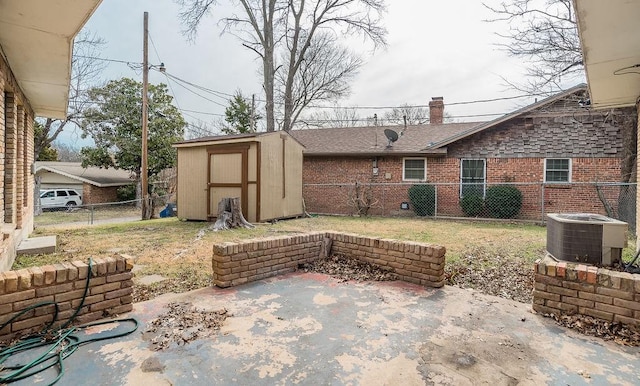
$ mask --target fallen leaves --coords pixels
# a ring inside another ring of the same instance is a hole
[[[445,277],[448,285],[453,285],[463,288],[472,288],[486,294],[526,303],[532,303],[532,294],[534,273],[533,264],[521,259],[514,258],[506,253],[496,253],[480,247],[476,247],[467,251],[456,261],[447,263],[445,267]]]
[[[583,334],[598,337],[606,340],[610,340],[622,345],[633,346],[640,346],[640,329],[636,328],[616,322],[609,322],[604,320],[582,315],[562,315],[558,316],[554,314],[544,314],[545,316],[553,318],[557,324],[577,331]]]
[[[198,339],[205,338],[212,335],[219,330],[229,314],[225,308],[214,311],[207,311],[193,307],[191,303],[185,303],[176,302],[168,304],[169,310],[150,322],[148,327],[143,333],[143,339],[150,341],[152,349],[157,351],[166,349],[173,343],[179,345],[183,345]]]
[[[500,252],[492,252],[484,248],[476,247],[465,252],[461,258],[445,266],[445,276],[448,284],[466,288],[472,288],[485,294],[492,295],[525,303],[532,303],[532,297],[534,270],[533,264]],[[551,317],[560,325],[574,330],[583,334],[597,337],[624,345],[635,346],[640,346],[640,329],[618,323],[614,323],[584,315],[561,315],[545,314],[545,316]]]
[[[343,282],[352,280],[357,281],[385,281],[396,280],[396,275],[381,268],[375,265],[360,261],[356,259],[336,254],[325,259],[321,259],[302,265],[301,269],[307,272],[314,272],[327,274],[338,278]]]

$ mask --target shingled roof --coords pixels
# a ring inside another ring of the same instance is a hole
[[[454,123],[415,125],[407,126],[405,130],[404,126],[385,126],[317,129],[296,130],[290,131],[290,134],[305,146],[304,155],[324,156],[337,155],[358,156],[393,155],[405,156],[416,155],[446,155],[446,149],[426,149],[432,144],[460,134],[482,124],[482,122],[473,122],[471,123]],[[384,133],[384,129],[391,129],[402,135],[390,147]]]
[[[62,175],[79,181],[88,183],[95,186],[100,187],[122,186],[133,182],[129,172],[125,170],[117,169],[112,168],[108,169],[90,166],[83,168],[80,162],[67,162],[45,161],[39,161],[35,163],[35,170],[36,174],[40,170],[44,170]]]

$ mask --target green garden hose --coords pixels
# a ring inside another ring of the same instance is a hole
[[[1,330],[18,318],[28,312],[40,307],[54,305],[55,309],[53,317],[40,333],[27,336],[12,345],[0,350],[0,384],[6,384],[26,379],[53,367],[57,367],[58,372],[56,377],[48,385],[52,385],[58,382],[64,374],[64,360],[72,354],[82,345],[98,341],[126,336],[137,330],[139,322],[133,318],[92,322],[78,326],[67,328],[76,318],[83,306],[88,292],[92,272],[93,260],[89,259],[87,278],[82,298],[80,303],[69,320],[55,330],[52,328],[57,319],[59,312],[59,305],[54,302],[44,302],[32,305],[21,311],[0,326]],[[132,324],[132,328],[116,334],[107,334],[88,339],[82,340],[75,333],[89,327],[115,323]],[[14,355],[36,349],[42,351],[44,347],[44,352],[26,364],[8,366],[4,363]]]

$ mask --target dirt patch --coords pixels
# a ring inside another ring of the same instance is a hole
[[[472,288],[486,294],[526,303],[532,302],[532,295],[534,275],[533,263],[510,256],[506,253],[492,252],[480,247],[476,247],[467,251],[455,262],[447,263],[445,267],[445,277],[448,285],[453,285],[463,288]]]
[[[147,301],[165,293],[180,293],[210,286],[212,282],[212,276],[210,272],[194,267],[186,265],[175,269],[173,273],[174,277],[169,278],[165,280],[147,285],[141,284],[138,282],[134,285],[133,294],[133,302]]]
[[[226,309],[222,309],[214,311],[208,311],[196,308],[190,303],[168,303],[169,310],[149,323],[149,327],[143,332],[143,339],[149,341],[152,349],[157,351],[166,349],[173,343],[179,345],[183,345],[198,339],[204,338],[212,335],[219,330],[226,319],[230,315]]]
[[[305,272],[313,272],[326,274],[337,278],[342,282],[353,280],[356,281],[389,281],[397,279],[396,275],[381,268],[375,265],[360,261],[356,259],[347,257],[342,255],[334,255],[324,259],[320,259],[310,263],[303,264],[300,268]]]

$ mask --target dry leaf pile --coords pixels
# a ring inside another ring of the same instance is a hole
[[[545,314],[545,316],[553,318],[559,325],[570,328],[584,334],[601,338],[605,340],[611,340],[619,344],[630,346],[640,346],[640,329],[628,326],[615,322],[610,322],[588,316],[580,315],[565,315],[557,316],[554,314]]]
[[[357,281],[385,281],[396,280],[396,275],[390,272],[386,271],[375,265],[360,261],[356,259],[350,258],[340,255],[334,255],[325,259],[321,259],[305,264],[301,267],[304,272],[314,272],[326,274],[338,278],[343,282],[352,280]]]
[[[533,276],[534,278],[533,264],[525,261],[516,259],[505,254],[492,253],[482,248],[476,248],[466,252],[457,260],[451,263],[447,262],[445,269],[445,277],[448,285],[454,285],[463,288],[472,288],[483,293],[525,303],[532,303]]]
[[[143,338],[150,341],[152,349],[158,351],[168,348],[172,343],[183,345],[198,339],[205,338],[212,335],[219,330],[226,319],[230,315],[226,309],[222,309],[214,311],[207,311],[194,308],[191,303],[176,303],[168,303],[168,311],[149,323],[148,327],[143,333]]]

